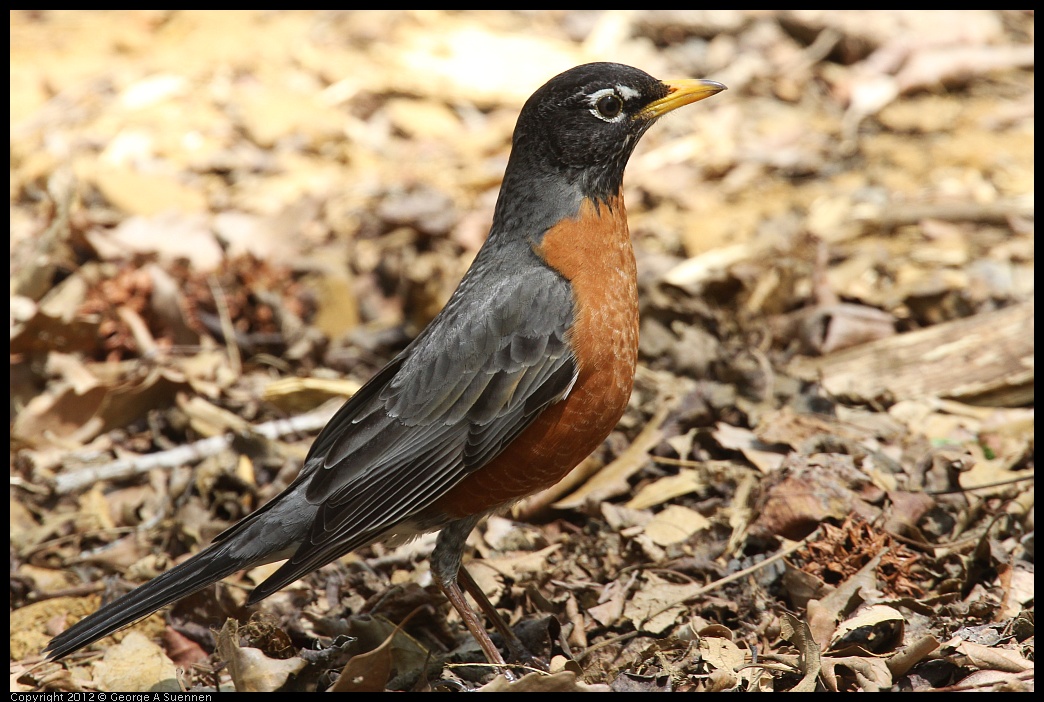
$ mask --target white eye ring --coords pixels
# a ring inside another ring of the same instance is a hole
[[[617,91],[611,88],[605,88],[597,91],[590,95],[588,101],[591,113],[600,120],[610,123],[620,122],[625,116],[624,105],[624,101]],[[615,103],[618,109],[614,114],[607,114],[603,111],[608,103]],[[606,100],[606,98],[613,98],[613,100]]]

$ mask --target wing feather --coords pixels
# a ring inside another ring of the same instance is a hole
[[[547,268],[535,267],[522,272],[480,276],[483,281],[497,280],[495,289],[484,291],[482,307],[473,305],[466,278],[444,310],[422,334],[342,408],[317,439],[304,470],[311,472],[305,496],[318,509],[308,537],[291,559],[254,591],[252,602],[340,556],[399,528],[413,528],[411,520],[461,480],[493,459],[538,416],[541,410],[566,395],[578,372],[567,340],[574,313],[569,283]]]

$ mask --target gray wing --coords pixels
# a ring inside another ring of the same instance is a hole
[[[568,343],[568,333],[574,317],[570,284],[547,268],[537,267],[510,276],[467,276],[444,310],[414,342],[347,402],[320,434],[306,459],[307,501],[318,508],[310,533],[293,557],[250,595],[253,602],[344,554],[369,543],[419,512],[471,473],[489,462],[536,418],[542,409],[566,395],[576,378],[577,368]]]

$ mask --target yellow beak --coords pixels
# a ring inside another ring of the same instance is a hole
[[[686,79],[674,81],[663,81],[669,91],[666,96],[650,103],[639,113],[641,117],[654,119],[685,105],[708,98],[728,88],[724,85],[715,81],[698,79]]]

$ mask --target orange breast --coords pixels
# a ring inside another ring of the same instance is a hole
[[[435,504],[436,509],[456,518],[489,511],[555,484],[600,445],[616,425],[625,409],[632,390],[638,350],[638,308],[636,268],[622,198],[618,196],[610,206],[584,201],[578,218],[567,220],[546,233],[537,254],[571,282],[575,304],[575,321],[569,337],[579,365],[578,379],[567,398],[549,407],[495,459],[457,485]]]

